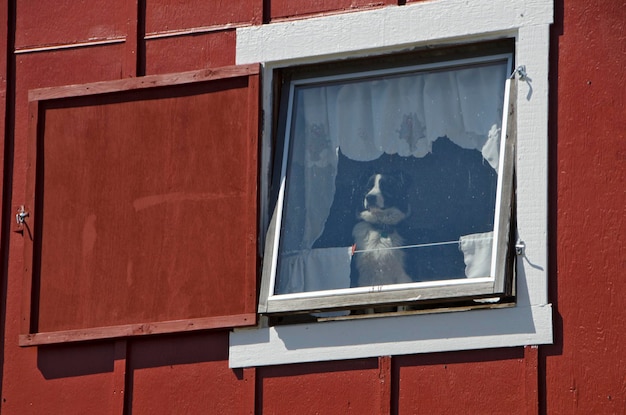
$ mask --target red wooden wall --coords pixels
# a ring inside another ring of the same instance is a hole
[[[551,31],[550,148],[550,300],[555,307],[554,344],[548,346],[379,358],[232,370],[228,368],[228,331],[219,329],[187,333],[36,347],[18,347],[22,310],[24,234],[15,232],[13,215],[25,198],[29,127],[28,90],[232,65],[235,60],[235,26],[265,23],[282,18],[304,18],[316,13],[333,13],[373,7],[400,7],[405,1],[326,0],[322,1],[246,0],[219,2],[168,0],[95,0],[90,2],[21,0],[0,2],[0,109],[2,176],[1,267],[1,413],[6,414],[249,414],[253,413],[464,414],[617,414],[626,412],[626,299],[624,220],[626,213],[625,173],[626,151],[626,2],[622,0],[555,0],[555,22]]]
[[[626,197],[626,76],[622,68],[626,63],[626,1],[601,1],[593,3],[567,0],[556,2],[556,17],[552,32],[551,59],[551,137],[551,238],[550,300],[556,305],[554,346],[540,348],[541,373],[544,392],[542,399],[547,413],[618,413],[626,411],[626,300],[619,294],[626,289],[625,239]]]

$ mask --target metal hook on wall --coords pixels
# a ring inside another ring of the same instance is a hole
[[[516,75],[518,75],[520,80],[525,82],[528,85],[529,89],[526,99],[530,100],[533,91],[532,84],[532,80],[527,74],[525,65],[519,65],[512,73],[509,77],[509,79],[514,79]]]
[[[527,74],[525,65],[520,65],[515,69],[509,77],[509,79],[512,79],[516,76],[514,75],[519,75],[520,80],[524,80],[523,81],[527,78]]]

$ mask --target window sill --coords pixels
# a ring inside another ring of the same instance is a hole
[[[341,321],[250,329],[239,329],[230,334],[229,366],[233,368],[331,360],[351,359],[390,355],[396,355],[532,345],[552,343],[552,308],[550,304],[544,305],[490,309],[480,309],[463,312],[426,314]]]

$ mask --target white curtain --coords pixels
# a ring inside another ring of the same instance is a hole
[[[475,234],[460,236],[459,247],[462,252],[464,257],[465,269],[465,274],[467,278],[472,278],[489,277],[491,269],[491,256],[493,244],[493,232]]]
[[[350,288],[350,280],[351,247],[340,247],[338,248],[322,248],[302,251],[289,257],[282,258],[280,271],[282,275],[289,275],[288,279],[282,279],[277,287],[279,293],[287,293],[311,291],[319,291],[335,289]]]

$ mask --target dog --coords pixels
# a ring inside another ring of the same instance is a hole
[[[404,242],[396,227],[410,215],[410,208],[407,195],[408,183],[406,177],[401,174],[394,175],[377,173],[369,178],[365,195],[363,199],[363,209],[358,215],[358,222],[354,227],[352,233],[355,245],[354,250],[356,269],[358,273],[357,286],[376,286],[389,284],[408,283],[414,280],[405,272],[405,254],[402,248]]]

